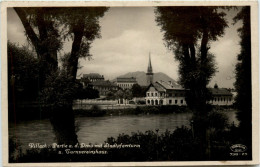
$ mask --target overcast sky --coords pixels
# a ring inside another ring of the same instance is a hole
[[[105,13],[104,17],[100,19],[101,31],[102,38],[94,40],[90,52],[94,57],[90,60],[80,59],[80,64],[82,68],[78,70],[78,77],[85,73],[95,72],[105,76],[105,79],[113,79],[118,76],[128,72],[143,71],[147,70],[149,51],[151,54],[152,64],[154,72],[162,72],[168,75],[173,79],[178,80],[178,62],[175,61],[173,52],[168,50],[164,45],[163,34],[160,30],[160,27],[156,25],[155,19],[154,8],[150,7],[114,7],[109,9],[109,11]],[[232,26],[232,19],[238,11],[236,10],[232,10],[227,13],[227,19],[229,23],[229,28],[226,28],[225,35],[216,42],[212,42],[210,52],[215,55],[218,68],[216,75],[211,81],[210,86],[212,86],[216,83],[221,87],[232,87],[235,80],[234,75],[235,77],[234,71],[236,62],[236,57],[240,50],[239,43],[240,39],[237,32],[237,28],[241,27],[241,23]],[[8,9],[8,40],[21,44],[27,44],[24,33],[24,29],[18,17],[13,9]],[[60,54],[70,51],[71,47],[71,43],[67,42],[64,46]]]

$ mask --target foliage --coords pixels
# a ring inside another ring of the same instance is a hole
[[[39,67],[39,63],[35,56],[29,49],[25,47],[21,47],[13,43],[9,42],[8,43],[8,79],[9,85],[8,89],[9,95],[9,99],[11,102],[12,96],[15,96],[16,100],[19,101],[32,100],[36,100],[38,94],[39,88],[38,89],[39,81],[39,77],[38,73]]]
[[[89,87],[83,88],[82,84],[78,83],[79,85],[77,91],[76,89],[76,94],[75,99],[93,99],[101,97],[99,95],[99,91],[95,89]]]
[[[81,57],[85,57],[90,56],[89,52],[90,46],[94,39],[100,37],[100,28],[98,19],[104,15],[108,8],[104,7],[88,8],[77,7],[63,8],[51,8],[47,7],[27,8],[15,7],[14,9],[18,15],[25,29],[26,34],[29,40],[35,49],[39,59],[46,67],[42,70],[43,76],[48,75],[53,71],[57,70],[58,66],[57,57],[57,52],[62,49],[64,40],[72,40],[72,45],[71,52],[64,55],[67,56],[67,72],[72,76],[75,81],[76,77],[76,74],[78,66],[78,59]]]
[[[240,122],[239,126],[240,134],[244,136],[244,140],[246,140],[245,144],[250,148],[252,148],[252,82],[251,59],[251,37],[250,6],[245,6],[247,7],[242,7],[241,11],[234,18],[235,23],[242,20],[242,27],[237,30],[239,34],[241,39],[240,44],[241,48],[240,52],[237,56],[238,63],[236,65],[236,80],[234,84],[235,88],[237,92],[237,96],[235,98],[235,105],[238,109],[237,118]]]
[[[49,105],[57,107],[67,106],[72,105],[71,102],[75,99],[76,95],[76,91],[79,85],[72,81],[74,80],[70,79],[73,77],[69,75],[63,70],[56,70],[58,71],[54,72],[46,78],[45,85],[44,89],[41,92],[40,97],[43,104]]]
[[[209,43],[211,41],[215,41],[224,34],[224,30],[227,25],[227,23],[224,17],[226,14],[218,10],[218,7],[157,7],[155,12],[157,24],[159,25],[164,33],[164,40],[169,49],[174,51],[176,60],[180,61],[179,69],[180,79],[180,84],[185,88],[189,90],[187,94],[187,102],[190,107],[202,112],[208,98],[206,86],[216,71],[216,68],[213,55],[208,52],[210,48]]]
[[[209,121],[208,123],[210,128],[217,130],[219,130],[224,131],[226,127],[227,129],[228,125],[228,118],[225,114],[220,111],[213,111],[209,113],[208,116],[208,121]]]
[[[134,97],[145,97],[145,92],[146,94],[145,90],[146,89],[142,87],[138,84],[134,84],[131,89],[132,91],[133,98]]]
[[[235,23],[239,21],[242,21],[242,27],[238,29],[238,30],[241,40],[240,42],[241,50],[237,57],[238,62],[236,66],[236,80],[234,85],[237,92],[237,96],[235,98],[235,105],[238,109],[239,111],[237,115],[238,120],[240,121],[240,125],[241,131],[244,135],[245,136],[252,136],[252,83],[251,78],[252,80],[251,65],[251,37],[250,14],[250,7],[243,7],[239,13],[234,18]],[[249,142],[251,142],[251,138],[248,138]]]

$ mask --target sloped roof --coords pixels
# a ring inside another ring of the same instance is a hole
[[[161,86],[161,85],[156,82],[154,83],[153,84],[154,87],[157,91],[162,92],[166,90]]]
[[[228,92],[228,89],[224,88],[208,88],[209,91],[214,95],[225,95],[232,96],[232,94],[229,90]]]
[[[155,82],[160,85],[165,89],[170,90],[174,90],[178,89],[179,90],[183,90],[183,88],[179,85],[172,83],[163,81],[157,82],[159,81]]]
[[[94,86],[112,86],[110,87],[115,86],[117,86],[115,84],[107,80],[108,81],[100,80],[99,81],[95,81],[92,83],[90,83]]]
[[[104,77],[97,73],[91,73],[87,74],[83,74],[83,78],[104,78]]]
[[[136,78],[132,77],[128,78],[116,78],[116,82],[131,82],[136,83],[136,81],[137,83]]]

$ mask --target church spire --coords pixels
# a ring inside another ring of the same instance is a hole
[[[151,63],[151,59],[150,52],[149,53],[149,59],[147,71],[146,75],[147,77],[147,85],[151,85],[149,84],[153,83],[153,72]]]
[[[148,66],[147,73],[153,73],[151,62],[151,58],[150,53],[149,51],[149,61]]]

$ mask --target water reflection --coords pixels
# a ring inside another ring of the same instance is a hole
[[[79,124],[79,130],[77,133],[78,141],[82,143],[102,143],[109,137],[116,137],[119,133],[129,134],[139,131],[144,132],[148,130],[154,130],[159,129],[159,133],[165,132],[166,129],[173,131],[178,127],[185,126],[190,127],[190,123],[189,121],[193,115],[190,113],[177,113],[179,114],[155,115],[136,115],[116,116],[94,117],[76,117],[75,119]],[[56,142],[54,132],[53,134],[52,126],[49,120],[45,119],[46,120],[26,121],[20,122],[16,124],[9,123],[9,133],[10,137],[16,137],[21,142],[23,149],[27,149],[29,143],[43,143],[50,144]],[[229,122],[232,123],[238,124],[236,117],[235,110],[230,112],[226,112],[229,118]],[[66,127],[63,127],[64,131],[66,131]]]

